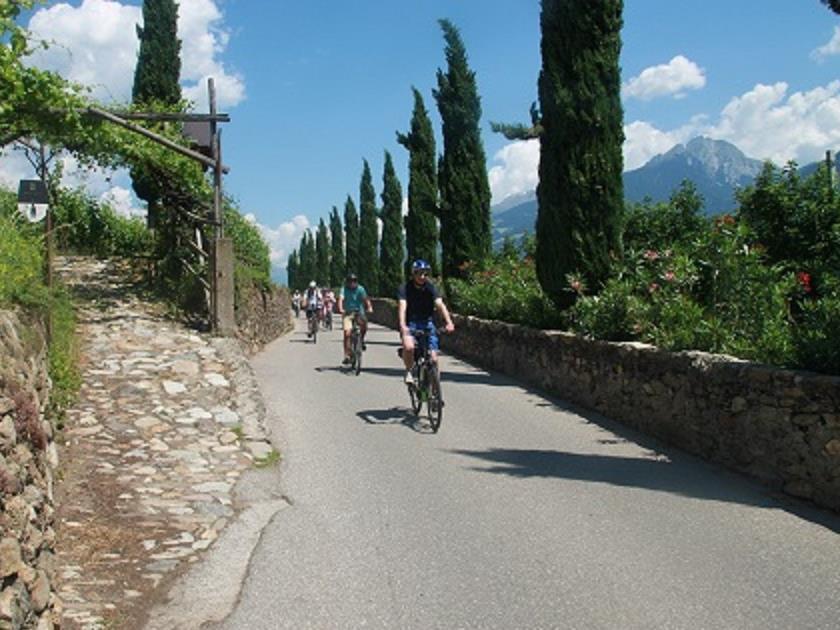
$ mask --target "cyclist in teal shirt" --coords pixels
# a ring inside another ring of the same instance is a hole
[[[342,316],[342,320],[344,335],[344,356],[343,365],[350,364],[350,341],[353,325],[353,320],[358,314],[363,349],[366,349],[364,341],[367,330],[367,321],[365,313],[373,313],[372,305],[364,287],[359,284],[356,274],[348,273],[346,283],[339,296],[338,303],[338,311]]]

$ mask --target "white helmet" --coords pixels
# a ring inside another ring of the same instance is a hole
[[[309,288],[313,288],[313,290],[317,286],[315,281],[314,280],[309,283]]]

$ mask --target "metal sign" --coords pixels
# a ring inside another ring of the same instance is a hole
[[[49,207],[47,204],[34,204],[18,203],[18,210],[29,222],[36,223],[41,221],[46,217]]]
[[[208,155],[212,153],[212,134],[211,123],[207,121],[186,121],[183,125],[183,133],[193,144],[197,146],[200,152]]]
[[[49,199],[47,189],[43,181],[39,180],[21,180],[19,184],[18,197],[18,211],[29,221],[35,223],[44,219],[49,209]]]

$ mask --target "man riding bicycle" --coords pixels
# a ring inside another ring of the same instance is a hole
[[[322,320],[329,323],[330,327],[332,319],[331,317],[335,304],[335,295],[331,288],[325,288],[322,292]]]
[[[346,283],[338,297],[338,312],[342,314],[344,359],[341,364],[348,365],[351,361],[350,357],[351,351],[350,345],[354,319],[358,316],[363,350],[365,347],[364,341],[367,330],[367,323],[365,312],[373,313],[372,305],[364,287],[358,283],[358,279],[355,273],[349,273],[346,278]]]
[[[427,341],[432,361],[437,363],[437,353],[439,346],[436,327],[433,318],[435,309],[439,312],[445,321],[445,329],[447,333],[453,332],[455,328],[448,310],[434,285],[427,279],[431,272],[431,268],[428,262],[418,259],[412,265],[412,279],[399,287],[398,294],[399,305],[398,312],[400,332],[402,339],[403,351],[402,355],[406,369],[405,384],[414,384],[412,372],[415,345],[414,332],[421,330],[427,332]]]
[[[308,328],[307,336],[311,338],[312,336],[312,324],[310,320],[313,318],[318,318],[321,305],[321,298],[320,293],[317,288],[316,282],[314,280],[309,283],[308,288],[304,296],[304,305],[305,305]]]

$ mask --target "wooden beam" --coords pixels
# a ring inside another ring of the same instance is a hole
[[[87,111],[91,114],[102,118],[138,134],[148,138],[164,146],[185,156],[193,159],[211,168],[218,168],[225,173],[229,173],[229,168],[223,165],[217,166],[216,161],[200,153],[184,147],[169,139],[156,133],[142,127],[129,122],[110,112],[93,106],[87,108]]]
[[[164,122],[166,121],[179,122],[230,122],[230,115],[224,113],[214,114],[170,113],[136,112],[116,111],[112,111],[112,113],[125,120],[138,120]]]

